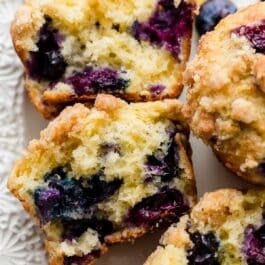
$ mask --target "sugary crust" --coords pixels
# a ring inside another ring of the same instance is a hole
[[[83,103],[93,104],[94,101],[97,95],[93,94],[80,96],[76,96],[73,92],[64,92],[54,93],[53,91],[45,90],[45,85],[31,79],[27,70],[26,63],[29,57],[29,51],[35,51],[37,48],[34,42],[36,39],[37,33],[44,22],[43,15],[39,8],[39,3],[35,0],[27,0],[24,4],[17,12],[11,26],[11,34],[14,47],[23,64],[25,65],[25,88],[27,91],[31,101],[38,111],[42,114],[44,118],[49,119],[56,117],[65,106],[80,102]],[[183,82],[182,73],[186,67],[186,63],[190,55],[191,39],[191,34],[188,35],[182,40],[181,47],[181,61],[177,62],[181,73],[175,82],[171,84],[169,89],[159,95],[135,93],[118,94],[114,95],[122,98],[127,101],[136,102],[144,102],[160,100],[168,98],[176,98],[181,94],[183,87]],[[197,1],[192,0],[186,0],[195,6]]]
[[[20,171],[31,164],[33,160],[45,153],[56,145],[63,145],[67,140],[70,135],[77,134],[83,130],[83,122],[87,119],[92,110],[81,104],[75,104],[74,106],[65,108],[59,116],[53,121],[49,125],[45,130],[41,132],[40,139],[31,141],[23,159],[17,162],[10,175],[8,182],[8,187],[13,194],[19,199],[26,210],[38,225],[42,225],[37,217],[34,203],[31,196],[27,193],[23,193],[22,197],[21,190],[25,186],[19,179],[21,175]],[[134,107],[141,109],[143,114],[148,110],[152,109],[153,115],[175,120],[181,123],[184,131],[176,134],[176,139],[179,145],[179,153],[182,163],[181,167],[185,168],[190,188],[188,198],[191,205],[194,205],[196,201],[196,189],[194,176],[191,161],[191,150],[188,141],[188,137],[189,131],[181,112],[182,104],[176,100],[166,100],[162,101],[145,103],[135,103]],[[119,109],[127,106],[127,102],[109,95],[102,94],[97,97],[95,104],[95,108],[110,115],[114,115]],[[112,234],[105,238],[106,244],[111,244],[121,242],[132,241],[148,232],[147,227],[131,227]],[[63,262],[63,253],[57,248],[58,244],[58,240],[55,235],[47,232],[46,248],[51,257],[50,262],[51,265],[61,265]],[[101,251],[102,254],[107,250],[103,244]],[[93,264],[94,260],[91,260],[87,265]],[[186,133],[187,137],[183,137]],[[43,229],[46,229],[44,225]]]
[[[36,50],[36,47],[32,40],[36,33],[44,22],[42,15],[36,8],[36,1],[30,0],[26,0],[24,4],[19,8],[11,25],[10,30],[15,50],[21,59],[24,64],[28,57],[28,50]]]
[[[265,184],[264,176],[257,174],[257,167],[264,158],[265,154],[264,142],[265,136],[265,129],[262,116],[265,109],[264,92],[264,55],[256,53],[246,39],[232,34],[234,30],[244,25],[252,25],[264,21],[265,7],[265,3],[259,3],[245,8],[221,21],[218,25],[215,30],[202,37],[200,41],[197,54],[195,58],[189,65],[185,73],[185,82],[189,89],[187,100],[183,111],[190,124],[192,131],[206,143],[212,146],[214,151],[223,164],[238,175],[251,182]]]
[[[37,110],[39,112],[40,112],[45,119],[51,119],[57,116],[65,106],[62,103],[61,107],[59,104],[55,105],[48,104],[43,102],[41,93],[40,88],[40,86],[35,82],[30,80],[26,77],[24,80],[24,85],[30,100]]]

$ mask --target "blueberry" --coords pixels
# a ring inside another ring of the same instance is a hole
[[[39,39],[36,45],[38,47],[38,51],[30,52],[30,59],[27,61],[27,65],[29,72],[30,77],[42,81],[46,81],[53,82],[58,80],[64,75],[67,65],[60,51],[60,43],[62,38],[59,33],[58,30],[52,27],[52,20],[48,17],[46,17],[46,21],[42,27],[39,32]]]
[[[77,256],[65,257],[64,260],[63,265],[85,265],[90,264],[91,261],[96,258],[99,258],[101,252],[99,251],[101,250],[96,250],[84,256]]]
[[[161,150],[159,150],[153,155],[151,155],[147,156],[146,169],[147,173],[146,174],[146,178],[149,182],[157,178],[161,178],[159,179],[164,182],[168,182],[177,177],[181,174],[181,170],[178,165],[179,163],[179,154],[178,145],[174,142],[175,130],[174,133],[169,137],[171,138],[171,142],[168,149],[166,154],[163,154]]]
[[[48,220],[52,219],[55,214],[55,213],[60,207],[60,202],[61,194],[59,190],[55,188],[51,188],[47,187],[49,188],[39,188],[35,190],[34,197],[37,206],[41,215],[44,220]]]
[[[105,236],[111,234],[114,230],[112,222],[108,220],[104,219],[93,218],[91,219],[82,219],[77,221],[75,220],[63,220],[62,222],[63,230],[63,234],[62,236],[64,240],[66,239],[71,240],[79,237],[89,228],[90,228],[96,231],[99,235],[100,240],[103,240]]]
[[[148,20],[148,21],[140,23],[139,21],[135,21],[132,26],[131,32],[135,39],[139,41],[147,41],[151,43],[156,46],[163,47],[169,51],[177,59],[180,52],[181,46],[181,42],[183,38],[190,35],[192,30],[192,18],[193,6],[185,1],[182,0],[177,8],[174,4],[174,0],[159,0],[156,8],[154,12]]]
[[[149,197],[145,198],[140,202],[135,205],[129,212],[126,222],[132,225],[141,226],[154,226],[161,222],[173,222],[178,220],[180,216],[181,216],[189,210],[189,207],[183,196],[179,190],[167,188],[163,188],[161,191]]]
[[[234,13],[237,11],[237,7],[229,0],[208,0],[200,7],[200,12],[196,19],[196,27],[200,35],[202,35],[209,31],[212,31],[219,22],[222,19],[230,14]]]
[[[55,220],[64,220],[73,219],[77,220],[84,219],[90,219],[94,218],[97,209],[96,204],[106,199],[114,194],[119,189],[123,182],[122,180],[118,179],[108,182],[101,180],[103,173],[101,172],[87,179],[76,179],[67,177],[65,169],[58,168],[43,176],[46,182],[46,186],[35,189],[34,196],[35,202],[43,221],[47,222]]]
[[[265,225],[263,225],[259,228],[255,230],[254,226],[250,226],[246,229],[245,234],[245,238],[243,244],[242,250],[245,256],[248,265],[260,265],[265,264]]]
[[[217,252],[219,247],[219,243],[216,238],[216,237],[213,232],[210,232],[206,234],[200,234],[199,232],[195,232],[195,233],[190,234],[190,238],[194,245],[191,249],[188,250],[187,257],[189,262],[187,263],[190,265],[218,265],[220,264],[218,260],[218,254]]]
[[[123,180],[119,179],[115,179],[111,182],[107,182],[103,180],[101,180],[99,175],[94,175],[91,179],[91,180],[87,182],[85,189],[86,192],[89,199],[92,203],[98,203],[113,195],[121,186],[123,184]]]
[[[72,85],[75,92],[78,96],[80,96],[86,93],[104,93],[102,92],[111,93],[122,93],[125,88],[129,85],[129,81],[119,77],[118,72],[115,70],[107,68],[98,69],[94,69],[91,67],[87,67],[83,72],[79,72],[69,77],[65,82]]]
[[[243,36],[247,38],[247,40],[251,43],[252,47],[256,50],[257,53],[260,53],[265,54],[265,23],[263,20],[262,22],[254,25],[244,26],[242,26],[234,30],[234,34],[235,33],[239,36]]]
[[[34,195],[35,202],[41,216],[44,222],[48,222],[53,220],[66,219],[70,219],[91,218],[94,214],[96,209],[92,204],[87,196],[85,191],[82,187],[76,180],[72,179],[64,179],[57,181],[51,181],[48,185],[48,187],[42,187],[35,190]],[[55,197],[51,197],[48,201],[45,198],[45,194],[50,191],[50,189],[58,191],[59,196]]]

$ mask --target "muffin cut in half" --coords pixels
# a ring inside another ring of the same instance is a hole
[[[193,18],[195,10],[195,2],[191,0],[131,0],[125,1],[103,0],[82,0],[78,1],[70,0],[66,1],[58,0],[28,0],[18,11],[12,25],[11,32],[15,48],[25,67],[25,86],[33,103],[46,118],[50,118],[56,115],[64,106],[78,102],[88,102],[93,101],[98,93],[113,94],[129,101],[148,101],[166,98],[176,98],[181,92],[183,85],[182,76],[190,51]]]
[[[191,151],[188,140],[189,132],[182,115],[180,111],[181,105],[176,99],[145,103],[135,103],[129,104],[110,95],[99,95],[96,100],[94,108],[90,109],[81,104],[66,108],[41,134],[40,140],[35,140],[31,142],[25,155],[16,165],[11,174],[8,185],[10,190],[22,203],[25,208],[46,233],[46,245],[50,258],[50,264],[77,265],[85,265],[90,264],[105,251],[108,244],[132,240],[163,225],[169,224],[178,220],[180,216],[188,212],[196,200],[196,189],[190,157]]]
[[[265,185],[265,125],[264,121],[265,109],[265,2],[247,7],[234,14],[227,17],[217,26],[215,30],[205,35],[200,42],[198,53],[187,69],[185,76],[186,83],[190,88],[187,98],[187,102],[184,108],[184,113],[187,118],[194,133],[206,143],[212,146],[214,151],[225,166],[248,181]]]
[[[171,226],[161,239],[160,245],[154,253],[146,261],[145,265],[238,265],[261,265],[265,264],[265,221],[264,217],[265,203],[265,190],[251,190],[243,192],[231,189],[226,189],[206,194],[194,208],[189,216],[185,216],[181,218],[179,223]]]

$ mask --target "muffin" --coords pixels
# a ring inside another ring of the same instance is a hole
[[[34,105],[47,119],[56,115],[64,106],[79,102],[88,102],[93,101],[98,93],[112,94],[129,101],[149,101],[167,98],[176,98],[181,92],[183,85],[183,73],[190,51],[192,24],[195,8],[195,0],[139,0],[117,1],[109,0],[105,1],[97,0],[68,1],[56,0],[28,0],[18,11],[13,22],[11,30],[14,46],[25,67],[25,86]]]
[[[160,245],[154,253],[146,261],[145,265],[200,265],[204,264],[215,265],[260,265],[265,264],[265,221],[264,217],[265,195],[264,190],[252,190],[245,192],[229,189],[226,189],[206,194],[193,209],[190,215],[182,217],[179,223],[171,226],[161,239]]]
[[[198,52],[195,58],[187,68],[185,75],[185,81],[189,89],[186,103],[184,109],[184,114],[187,118],[194,134],[211,146],[224,165],[238,175],[253,183],[265,184],[265,125],[264,120],[265,106],[265,3],[261,2],[241,10],[237,13],[227,17],[217,26],[215,30],[205,35],[200,42]]]
[[[41,134],[40,139],[31,142],[24,156],[15,166],[10,176],[8,185],[10,190],[22,203],[24,207],[41,227],[46,234],[46,247],[50,257],[50,264],[55,265],[88,265],[108,249],[106,245],[126,241],[130,241],[162,226],[175,222],[193,206],[196,199],[196,189],[190,157],[192,152],[188,141],[189,131],[180,111],[181,105],[176,99],[145,103],[135,103],[129,104],[110,95],[99,95],[96,100],[94,108],[90,109],[79,103],[71,107],[67,107]]]

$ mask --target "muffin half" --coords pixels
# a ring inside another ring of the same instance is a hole
[[[14,46],[25,67],[25,86],[33,103],[42,114],[47,118],[57,115],[64,106],[78,102],[89,102],[94,99],[98,93],[112,94],[130,101],[148,101],[166,98],[176,98],[180,93],[183,87],[182,76],[190,51],[192,24],[195,8],[194,0],[182,0],[178,1],[170,0],[113,1],[89,0],[76,1],[46,0],[29,0],[18,10],[11,29]]]
[[[22,203],[25,208],[46,233],[46,245],[50,258],[50,264],[73,265],[71,264],[85,265],[90,264],[105,251],[108,244],[132,240],[156,229],[160,226],[175,222],[193,206],[196,199],[195,183],[190,159],[191,151],[188,141],[189,133],[187,126],[180,111],[181,105],[177,100],[168,100],[146,103],[136,103],[128,104],[121,100],[109,95],[98,95],[94,109],[89,109],[82,104],[77,104],[64,110],[41,134],[40,139],[31,142],[25,155],[16,165],[9,179],[9,188]]]

